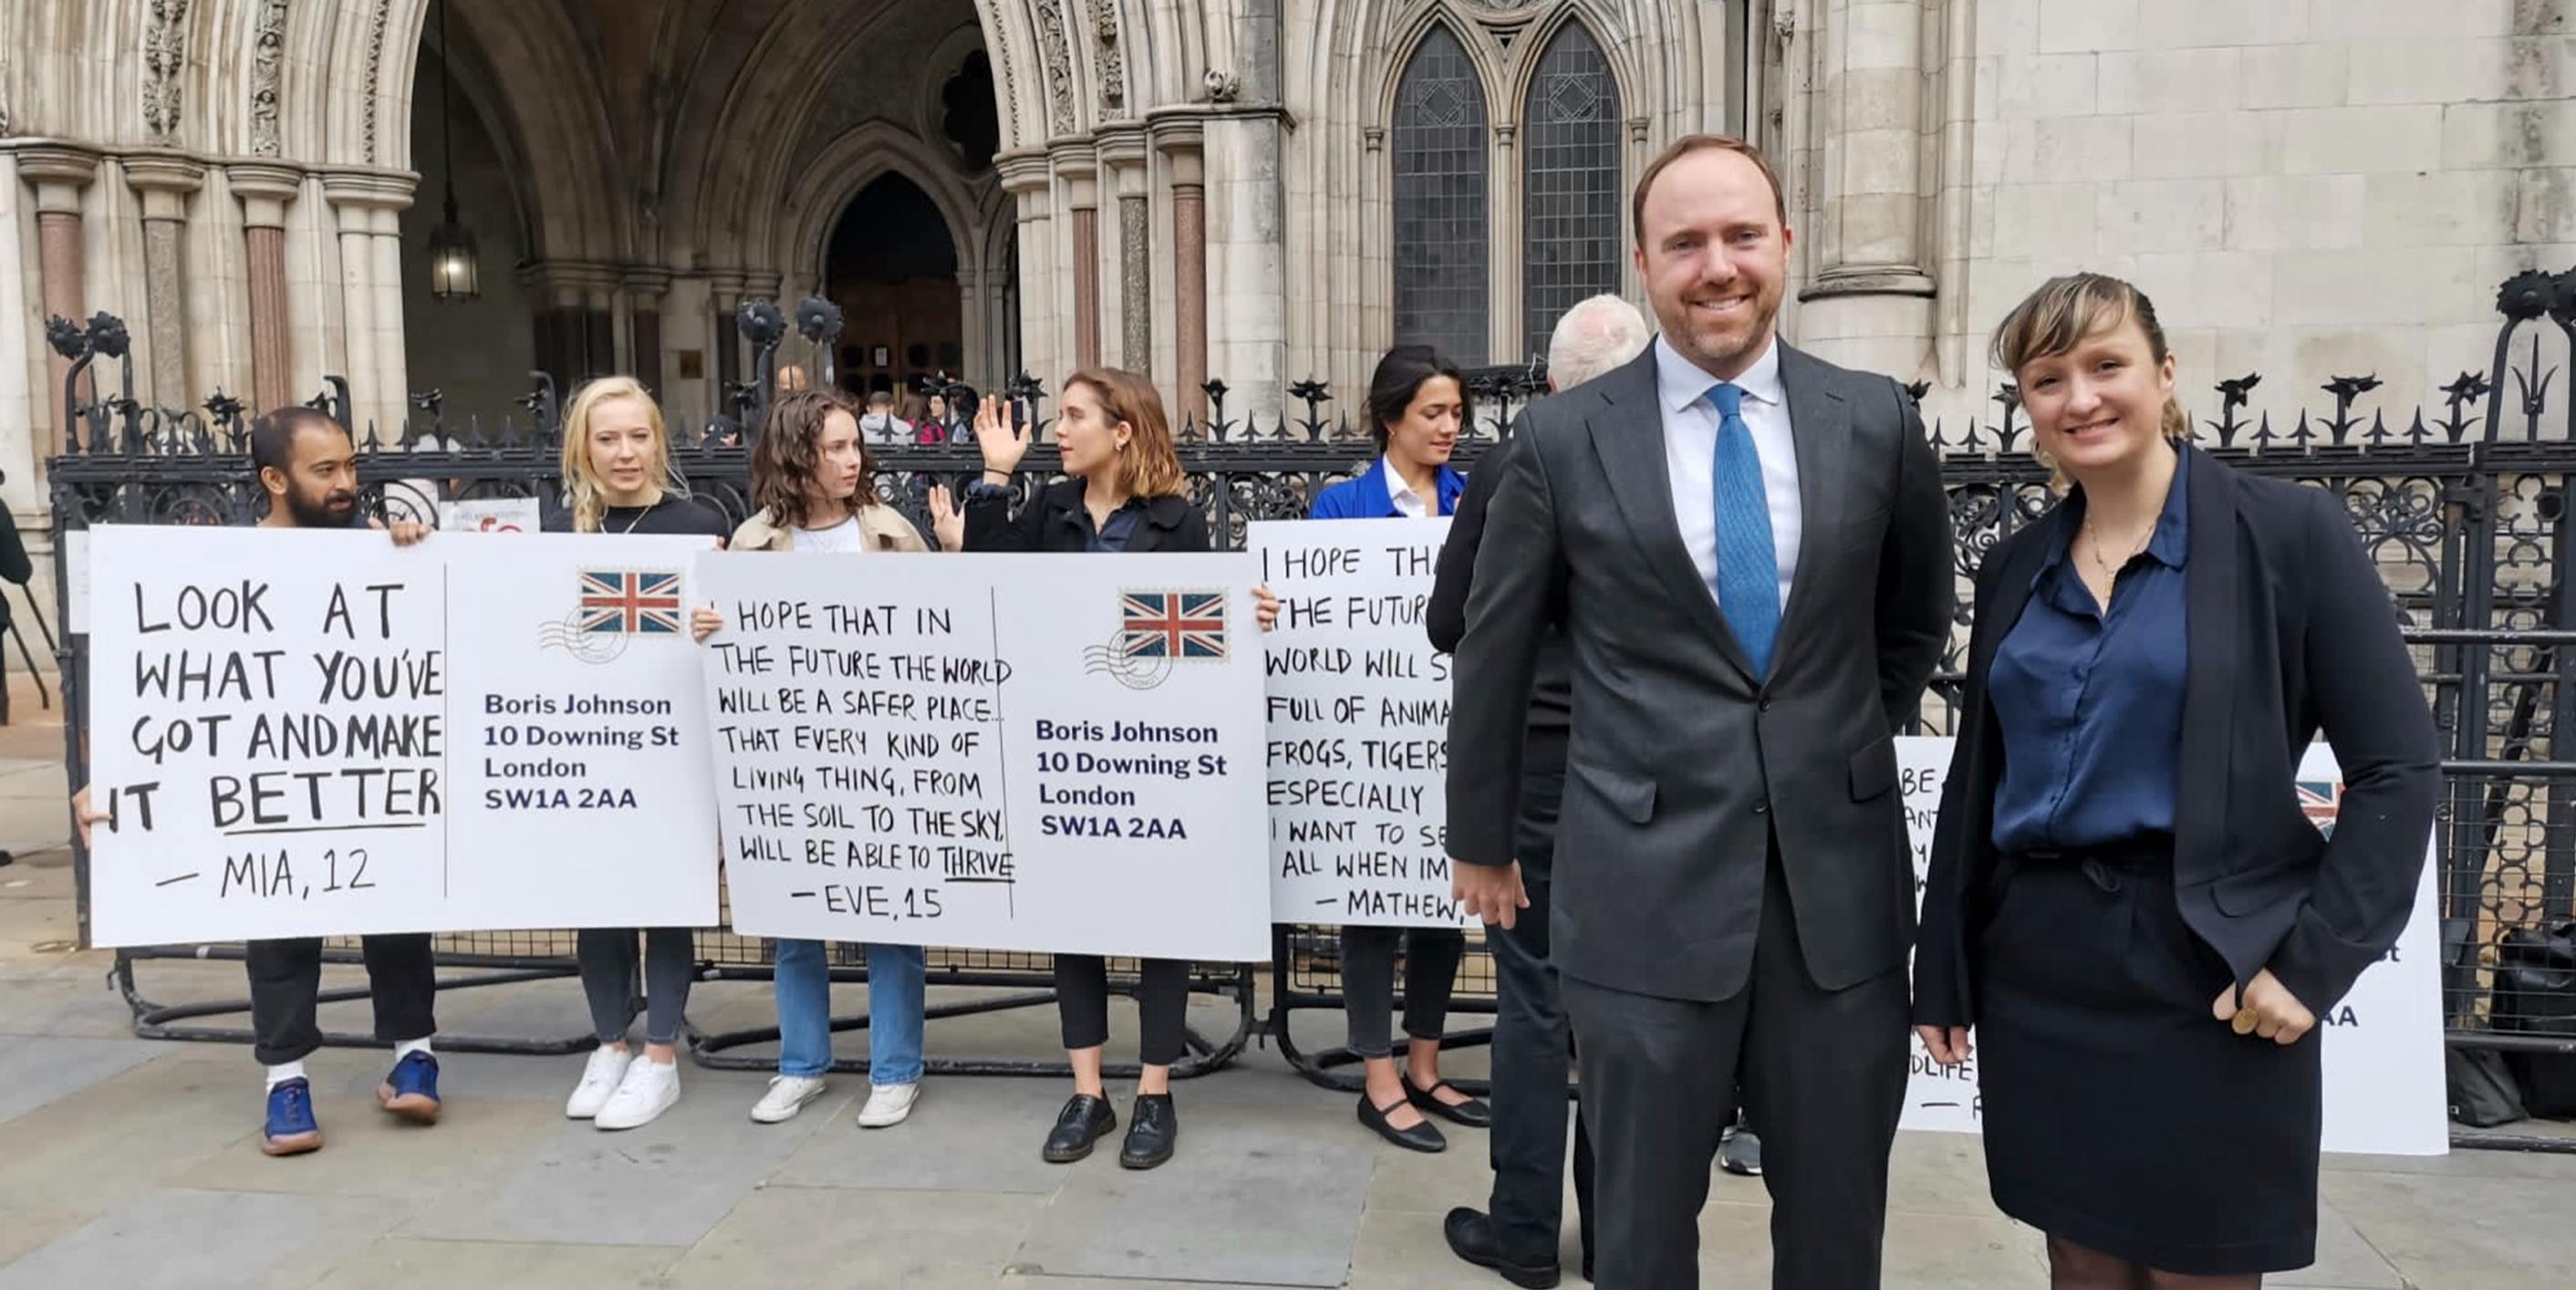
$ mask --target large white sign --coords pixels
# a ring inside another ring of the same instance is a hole
[[[1269,954],[1269,898],[1263,867],[1259,644],[1251,610],[1255,565],[1248,555],[939,555],[723,553],[699,556],[701,595],[725,620],[707,646],[704,672],[734,928],[749,935],[1254,962]]]
[[[1448,655],[1433,649],[1426,634],[1425,611],[1448,518],[1252,523],[1247,536],[1264,580],[1283,601],[1277,629],[1265,637],[1269,852],[1273,917],[1281,922],[1451,927],[1476,925],[1453,898],[1444,819],[1450,689]]]
[[[716,922],[716,833],[696,653],[685,632],[690,558],[710,542],[690,537],[533,535],[505,540],[437,536],[402,550],[381,533],[111,526],[92,531],[96,604],[90,639],[91,749],[95,803],[115,816],[94,834],[93,938],[104,946],[314,935],[580,926],[704,925]]]
[[[2428,860],[2412,917],[2390,953],[2362,974],[2345,999],[2319,1017],[2323,1032],[2323,1149],[2343,1153],[2438,1155],[2449,1149],[2435,929],[2434,865]],[[1974,1056],[1963,1066],[1936,1065],[1918,1038],[1914,1040],[1903,1128],[1977,1132],[1980,1118]],[[1918,897],[1923,887],[1944,777],[1951,761],[1951,739],[1918,737],[1897,740],[1900,776],[1913,846]],[[2342,795],[2342,780],[2330,748],[2316,743],[2302,759],[2298,792],[2309,818],[2330,831]]]

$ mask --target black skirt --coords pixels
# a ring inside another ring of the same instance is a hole
[[[2314,1261],[2321,1110],[2320,1037],[2314,1030],[2290,1047],[2235,1031],[2211,1015],[2212,1003],[2232,979],[2223,961],[2184,925],[2175,902],[2169,856],[2120,859],[2054,858],[2007,864],[1997,909],[1976,943],[1980,1005],[1976,1031],[1984,1140],[1993,1198],[2005,1214],[2060,1238],[2159,1270],[2188,1275],[2242,1275],[2302,1268]]]

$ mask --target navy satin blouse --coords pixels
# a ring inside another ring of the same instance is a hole
[[[1994,806],[1992,841],[2002,855],[2089,848],[2169,838],[2174,826],[2181,712],[2187,661],[2185,588],[2189,514],[2186,471],[2176,470],[2149,545],[2120,570],[2105,614],[2070,561],[2071,543],[2080,530],[2085,503],[2079,490],[2057,509],[2052,550],[2033,579],[2031,600],[1997,651],[1988,690],[2002,736],[2004,767]]]

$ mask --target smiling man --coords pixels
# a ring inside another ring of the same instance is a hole
[[[1643,356],[1577,390],[1533,405],[1491,505],[1456,663],[1447,813],[1458,895],[1486,921],[1510,926],[1525,903],[1512,852],[1523,712],[1541,642],[1552,624],[1565,631],[1574,671],[1567,776],[1556,838],[1551,950],[1576,1033],[1584,1113],[1598,1152],[1598,1285],[1606,1290],[1669,1290],[1698,1284],[1696,1222],[1737,1083],[1763,1135],[1773,1211],[1774,1285],[1807,1289],[1878,1285],[1889,1151],[1900,1110],[1907,1058],[1913,880],[1890,732],[1912,714],[1949,633],[1955,594],[1947,504],[1917,412],[1893,380],[1838,369],[1777,340],[1791,238],[1776,173],[1742,140],[1700,134],[1677,142],[1645,170],[1634,197],[1636,260],[1663,335]]]

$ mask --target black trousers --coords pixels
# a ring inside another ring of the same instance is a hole
[[[248,941],[245,953],[250,984],[256,1060],[267,1066],[303,1060],[323,1044],[317,1017],[323,946],[320,938]],[[374,1014],[374,1038],[386,1043],[431,1037],[435,1032],[434,1008],[436,984],[431,938],[425,934],[364,936],[362,944]]]
[[[1399,942],[1406,949],[1404,1032],[1410,1038],[1436,1041],[1444,1036],[1447,1012],[1465,945],[1463,932],[1454,929],[1345,926],[1340,930],[1341,966],[1349,1049],[1364,1058],[1389,1057],[1393,1052],[1394,967]]]
[[[1909,1047],[1909,985],[1902,965],[1843,991],[1824,991],[1807,975],[1776,853],[1769,859],[1753,967],[1747,985],[1729,1000],[1701,1002],[1632,994],[1565,977],[1561,989],[1577,1035],[1583,1109],[1598,1152],[1599,1240],[1595,1285],[1600,1290],[1684,1290],[1698,1285],[1696,1220],[1709,1191],[1711,1161],[1735,1109],[1726,1093],[1737,1082],[1762,1136],[1766,1186],[1772,1198],[1773,1285],[1781,1290],[1869,1290],[1880,1285],[1889,1155],[1902,1107]]]
[[[1572,1055],[1571,1034],[1556,974],[1548,959],[1549,878],[1533,874],[1524,858],[1524,886],[1529,903],[1509,930],[1490,923],[1485,931],[1497,978],[1497,1011],[1491,1044],[1489,1155],[1494,1178],[1488,1212],[1501,1250],[1516,1263],[1553,1262],[1558,1256],[1567,1147],[1567,1092]],[[1573,1131],[1574,1181],[1584,1251],[1594,1251],[1594,1155],[1588,1131],[1579,1115]]]
[[[1140,980],[1137,994],[1140,1013],[1140,1061],[1149,1066],[1171,1066],[1184,1055],[1190,965],[1186,960],[1140,959]],[[1109,992],[1105,959],[1097,956],[1058,954],[1053,958],[1062,1040],[1068,1051],[1104,1046],[1109,1035],[1107,1015]]]

